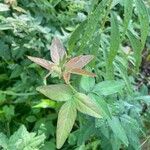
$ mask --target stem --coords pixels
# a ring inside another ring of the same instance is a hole
[[[68,84],[71,89],[72,89],[74,93],[77,93],[78,92],[70,83]]]
[[[149,135],[146,139],[140,146],[141,147],[149,140],[150,136]]]

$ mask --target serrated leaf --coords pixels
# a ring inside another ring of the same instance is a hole
[[[52,43],[50,47],[50,52],[52,60],[54,63],[59,64],[62,59],[63,59],[66,54],[66,52],[63,46],[63,45],[59,39],[55,37],[52,41]]]
[[[71,35],[71,37],[69,39],[68,46],[70,54],[74,49],[76,45],[76,44],[78,41],[80,36],[82,36],[83,32],[83,28],[84,28],[87,22],[87,20],[84,21],[79,24],[81,25],[78,25]]]
[[[58,115],[57,129],[57,133],[56,137],[57,141],[57,148],[60,149],[63,145],[69,135],[69,134],[71,131],[76,118],[77,113],[76,110],[75,106],[69,101],[70,102],[66,102],[61,108]]]
[[[149,16],[148,11],[145,4],[144,4],[143,0],[136,0],[135,3],[137,10],[138,16],[140,21],[140,25],[141,35],[142,47],[144,48],[145,43],[149,32]]]
[[[123,25],[124,23],[124,29],[122,37],[123,39],[125,35],[129,25],[129,23],[132,17],[133,5],[133,0],[125,0],[124,3],[124,20]]]
[[[87,19],[87,22],[85,27],[85,31],[83,35],[81,40],[80,41],[80,48],[78,52],[79,53],[83,52],[85,47],[86,47],[87,43],[89,42],[91,38],[94,34],[98,26],[99,21],[100,21],[103,16],[101,15],[105,12],[102,12],[106,9],[106,5],[108,2],[108,0],[102,0],[97,6],[95,10],[91,13]]]
[[[95,84],[95,79],[90,77],[82,76],[80,83],[80,88],[84,90],[86,92],[90,92],[93,88]]]
[[[131,43],[132,49],[133,47],[135,61],[136,67],[136,71],[138,72],[139,71],[139,67],[141,63],[142,59],[142,45],[140,39],[136,36],[130,31],[128,31],[128,36]]]
[[[71,89],[68,85],[62,84],[56,84],[58,85],[54,85],[42,86],[38,87],[37,90],[38,91],[46,96],[51,99],[57,101],[67,101],[72,99],[73,93]]]
[[[116,117],[112,117],[112,119],[110,119],[109,118],[108,123],[116,137],[118,137],[127,147],[129,143],[128,140],[128,139],[126,135],[125,131],[122,126],[118,118]]]
[[[106,75],[107,79],[113,79],[114,77],[113,78],[114,74],[114,69],[113,62],[117,54],[119,48],[120,42],[120,36],[119,29],[119,25],[116,15],[115,16],[113,12],[111,15],[111,30],[110,45],[110,49],[108,55],[108,57],[106,61],[107,61],[106,64]]]
[[[117,62],[116,61],[115,66],[119,72],[122,78],[123,78],[126,85],[126,87],[129,93],[132,94],[133,92],[133,90],[131,82],[130,82],[127,70],[122,64],[123,63]]]
[[[97,84],[95,86],[92,92],[97,94],[98,95],[102,95],[106,96],[109,95],[114,94],[122,90],[125,86],[124,82],[120,80],[121,81],[117,80],[119,81],[111,80],[109,81],[104,81]]]
[[[46,69],[51,71],[51,69],[54,65],[54,63],[52,62],[41,58],[28,56],[29,59],[39,65],[45,68]]]
[[[93,99],[89,99],[91,98],[82,93],[76,93],[75,96],[76,104],[76,108],[81,112],[88,115],[98,118],[102,118],[101,113],[94,101],[91,100]]]

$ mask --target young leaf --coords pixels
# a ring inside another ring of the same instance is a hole
[[[73,104],[73,102],[72,104],[69,100],[69,102],[66,102],[61,108],[58,115],[57,129],[57,133],[56,137],[57,141],[57,148],[60,149],[66,140],[68,136],[71,131],[76,118],[77,113],[76,109]]]
[[[79,68],[75,68],[69,71],[69,72],[73,74],[84,75],[93,77],[97,76],[95,74],[85,70]]]
[[[125,86],[124,82],[123,81],[119,81],[118,79],[118,81],[112,80],[108,81],[104,81],[97,84],[95,86],[92,92],[97,94],[98,95],[102,95],[106,96],[109,95],[114,94],[122,90]]]
[[[128,142],[129,144],[128,139],[126,135],[125,131],[122,126],[118,118],[117,117],[113,117],[113,118],[108,120],[108,123],[115,135],[127,146],[128,146]]]
[[[142,47],[144,48],[145,42],[147,38],[149,30],[149,16],[148,11],[145,4],[144,4],[143,0],[136,0],[135,2],[139,18],[140,22],[140,26],[141,34]]]
[[[46,69],[51,71],[51,69],[54,65],[54,63],[52,62],[41,58],[28,56],[29,59],[39,65],[45,68]]]
[[[68,84],[70,79],[70,73],[66,72],[63,73],[63,78],[66,84]]]
[[[76,68],[80,68],[81,69],[82,68],[91,61],[94,57],[93,55],[80,55],[82,56],[78,56],[73,58],[66,63],[66,65],[65,65],[68,70],[71,70]]]
[[[72,91],[70,87],[64,84],[59,84],[55,85],[43,86],[37,87],[37,91],[38,91],[46,96],[51,99],[57,101],[66,101],[71,100],[73,95]]]
[[[110,41],[111,39],[110,44],[110,49],[107,60],[106,70],[107,78],[109,79],[113,79],[113,70],[114,70],[113,66],[113,62],[117,54],[119,47],[120,43],[120,39],[119,26],[118,21],[116,15],[115,16],[112,12],[111,17],[111,34]]]
[[[50,47],[50,52],[52,60],[54,63],[59,64],[62,59],[63,59],[66,54],[66,52],[61,42],[58,38],[54,38],[52,41],[52,43]]]
[[[81,112],[88,115],[98,118],[102,118],[101,113],[94,101],[84,94],[80,93],[77,93],[75,96],[76,104],[76,108]]]

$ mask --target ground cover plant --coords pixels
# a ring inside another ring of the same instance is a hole
[[[149,26],[150,18],[150,6],[149,1],[139,0],[35,0],[31,1],[27,0],[0,0],[0,106],[0,149],[5,150],[54,150],[56,149],[69,150],[148,150],[150,146],[150,94],[150,70],[149,66],[150,62],[150,49],[149,42],[150,30]]]

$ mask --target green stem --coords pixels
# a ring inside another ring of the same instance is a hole
[[[70,83],[68,84],[71,89],[72,89],[74,93],[77,93],[78,92]]]

